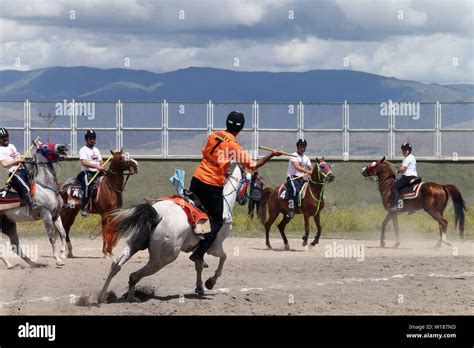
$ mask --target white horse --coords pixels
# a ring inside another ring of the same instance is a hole
[[[120,257],[113,262],[107,279],[98,297],[99,303],[105,302],[107,289],[113,277],[119,272],[121,268],[137,251],[149,248],[149,259],[146,265],[129,276],[128,302],[139,302],[134,293],[136,284],[143,278],[157,272],[165,266],[176,260],[180,252],[189,252],[194,249],[201,239],[193,230],[188,222],[187,217],[180,206],[170,201],[159,201],[152,206],[148,204],[141,204],[125,210],[120,210],[115,213],[111,223],[117,224],[119,235],[131,234]],[[212,289],[220,276],[227,256],[223,248],[223,242],[229,234],[232,228],[232,210],[238,194],[243,183],[242,176],[243,169],[239,165],[232,164],[228,169],[232,174],[227,177],[223,190],[224,202],[224,208],[223,212],[224,224],[207,253],[221,259],[214,275],[205,282],[206,289]],[[202,296],[204,292],[201,276],[204,264],[198,260],[195,264],[197,279],[195,293]]]
[[[0,210],[0,230],[9,237],[12,248],[20,257],[32,267],[40,267],[45,265],[34,262],[27,256],[23,252],[20,246],[15,222],[42,220],[47,231],[49,239],[57,265],[64,265],[62,258],[65,258],[67,249],[66,242],[66,234],[59,214],[63,204],[57,185],[57,179],[53,163],[67,159],[67,146],[62,144],[48,144],[34,143],[36,150],[32,160],[25,163],[28,168],[31,183],[35,182],[36,185],[34,198],[39,210],[32,215],[30,211],[26,206],[22,206],[5,210]],[[56,239],[56,231],[58,231],[61,238],[61,257],[57,255],[55,243]],[[11,269],[11,266],[3,255],[0,259]]]

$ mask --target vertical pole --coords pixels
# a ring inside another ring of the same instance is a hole
[[[343,136],[343,160],[348,162],[349,158],[349,106],[347,102],[347,100],[345,100],[343,105],[342,106],[342,114]]]
[[[304,106],[302,102],[300,100],[298,107],[298,130],[299,132],[298,137],[302,139],[304,139]]]
[[[435,112],[435,127],[436,131],[435,147],[436,145],[435,154],[435,158],[439,159],[440,158],[441,158],[442,151],[441,145],[442,147],[441,140],[442,142],[441,131],[441,116],[442,108],[441,104],[438,100],[436,103]]]
[[[168,145],[168,105],[166,101],[167,100],[163,100],[162,116],[163,130],[163,158],[167,158],[169,152]]]
[[[389,99],[388,103],[389,113],[388,117],[389,137],[389,158],[392,159],[394,158],[394,150],[395,136],[394,132],[395,128],[395,117],[393,114],[393,109],[392,100]]]

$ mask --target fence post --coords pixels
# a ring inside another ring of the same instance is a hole
[[[162,105],[162,126],[163,130],[162,141],[162,149],[163,157],[167,159],[168,153],[168,105],[165,99],[164,98]]]
[[[259,122],[258,105],[256,101],[252,104],[252,110],[253,130],[253,159],[257,159],[258,157],[259,136],[258,130],[259,126]]]
[[[27,98],[24,103],[24,135],[23,133],[24,146],[23,153],[27,153],[26,152],[30,145],[30,136],[31,138],[30,132],[29,113],[29,101]]]
[[[213,105],[211,100],[210,99],[207,105],[207,132],[209,136],[212,132],[213,128]]]
[[[70,133],[71,149],[71,153],[74,157],[77,153],[77,137],[76,124],[77,116],[76,114],[75,99],[72,99],[72,112],[70,121],[71,135]]]
[[[393,109],[392,100],[389,99],[388,104],[389,113],[388,116],[389,139],[389,158],[392,159],[394,158],[394,150],[395,136],[394,132],[395,126],[395,117],[393,114]]]
[[[442,151],[441,150],[441,105],[439,101],[436,102],[435,115],[435,127],[436,131],[435,147],[436,145],[435,152],[435,158],[439,159],[441,156]]]
[[[304,106],[302,102],[303,101],[300,101],[298,107],[298,138],[303,139],[304,139]]]
[[[342,104],[342,113],[343,135],[343,160],[348,162],[349,158],[349,105],[345,99],[343,106]]]

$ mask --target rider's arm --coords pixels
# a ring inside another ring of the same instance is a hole
[[[311,171],[307,171],[303,165],[302,165],[297,161],[291,161],[292,165],[300,172],[302,172],[310,175],[311,173]]]
[[[89,161],[85,159],[81,159],[81,163],[84,167],[91,168],[100,169],[102,164],[102,163],[97,164],[93,162]]]
[[[13,165],[17,165],[21,163],[22,162],[22,158],[18,158],[20,159],[10,160],[2,160],[0,161],[1,165],[5,168],[9,167]]]
[[[402,166],[399,167],[398,172],[399,173],[403,174],[406,170],[408,168],[406,167],[402,165]]]

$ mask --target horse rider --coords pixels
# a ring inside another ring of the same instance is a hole
[[[189,259],[196,262],[201,262],[206,266],[203,259],[204,255],[216,238],[219,231],[223,225],[223,189],[227,171],[232,159],[249,169],[254,170],[264,165],[271,158],[282,154],[278,151],[273,151],[266,156],[255,162],[250,157],[242,148],[236,138],[239,133],[243,128],[245,123],[245,118],[243,113],[236,111],[231,111],[227,117],[226,122],[226,130],[219,130],[214,132],[208,137],[206,146],[202,150],[202,160],[192,178],[190,187],[190,191],[196,195],[208,213],[211,227],[211,232],[204,235],[204,239],[200,242]]]
[[[10,181],[12,187],[17,191],[19,195],[27,204],[30,210],[30,212],[38,208],[37,204],[31,195],[28,175],[28,171],[24,165],[25,158],[20,156],[14,145],[9,143],[9,132],[4,128],[0,128],[0,163],[7,170],[9,178],[16,169],[16,172]],[[19,167],[17,171],[17,167]]]
[[[304,175],[306,174],[311,175],[313,168],[309,159],[304,153],[307,147],[307,140],[299,139],[296,144],[297,151],[293,153],[289,160],[287,175],[287,189],[289,198],[288,205],[287,217],[291,219],[294,215],[295,203],[298,195],[301,189],[304,184]]]
[[[93,185],[101,175],[101,173],[96,176],[93,183],[87,185],[91,179],[98,171],[102,171],[103,161],[99,150],[96,146],[96,134],[94,130],[87,130],[84,137],[86,143],[79,151],[79,155],[81,166],[81,171],[77,177],[81,184],[83,192],[82,197],[82,205],[81,214],[84,218],[89,214],[88,204]]]
[[[399,199],[399,191],[405,187],[409,185],[411,180],[418,178],[416,167],[417,165],[415,156],[412,153],[412,145],[409,143],[402,143],[401,148],[404,158],[402,164],[399,168],[397,172],[402,174],[401,178],[397,180],[392,184],[391,188],[391,192],[393,203],[393,207],[389,210],[394,211],[401,211],[403,208],[403,201]]]

